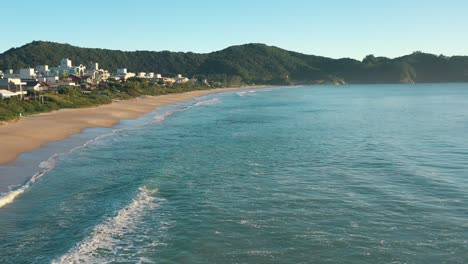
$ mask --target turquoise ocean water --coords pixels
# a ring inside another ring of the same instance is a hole
[[[464,84],[323,86],[248,90],[211,95],[157,110],[136,120],[127,120],[115,127],[90,129],[63,142],[52,143],[39,150],[23,155],[15,163],[0,167],[0,188],[5,194],[0,200],[0,263],[468,263],[468,85]]]

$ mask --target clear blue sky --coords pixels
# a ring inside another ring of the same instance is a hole
[[[208,52],[222,49],[231,45],[250,43],[264,43],[299,52],[332,57],[349,57],[361,59],[367,54],[394,57],[410,53],[417,50],[446,55],[468,55],[468,0],[462,0],[326,0],[298,0],[280,1],[246,0],[224,1],[220,0],[162,1],[155,0],[111,1],[82,0],[78,1],[2,1],[0,16],[3,32],[0,42],[0,52],[23,45],[34,40],[46,40],[87,47],[105,48],[127,50],[158,50]]]

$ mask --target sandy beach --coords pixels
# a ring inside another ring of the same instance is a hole
[[[135,118],[163,106],[184,101],[208,94],[244,89],[261,88],[259,87],[246,87],[242,88],[228,88],[196,91],[158,96],[148,96],[144,98],[137,98],[129,100],[117,101],[110,104],[90,108],[72,109],[62,109],[57,111],[23,117],[17,122],[6,123],[0,126],[0,136],[1,140],[0,155],[0,165],[13,161],[21,154],[27,152],[32,151],[50,142],[63,140],[74,134],[80,133],[83,129],[91,127],[110,127],[116,124],[121,120]]]

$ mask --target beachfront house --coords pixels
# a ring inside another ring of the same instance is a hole
[[[93,80],[92,76],[81,76],[74,74],[73,74],[69,76],[71,78],[72,82],[78,83],[78,84],[82,82],[92,82]]]
[[[57,76],[48,76],[44,77],[38,78],[38,81],[42,81],[50,84],[54,84],[58,82],[59,81],[59,77]]]
[[[164,85],[168,86],[172,86],[176,81],[174,78],[164,77],[163,76],[161,80]]]
[[[89,70],[86,75],[88,75],[92,77],[93,81],[98,82],[109,79],[111,75],[110,74],[107,70],[100,69],[94,70]]]
[[[180,74],[179,73],[175,79],[175,82],[179,84],[181,84],[186,83],[190,81],[190,79],[186,77],[184,77]]]
[[[26,81],[26,83],[24,87],[27,90],[33,91],[40,92],[48,91],[51,85],[45,82],[41,81]]]
[[[12,91],[21,90],[22,88],[26,83],[21,80],[20,78],[4,78],[0,79],[0,89],[3,89]]]
[[[126,68],[119,68],[121,69],[117,69],[117,74],[113,75],[112,78],[116,80],[122,81],[126,81],[128,79],[136,76],[136,74],[134,73],[128,72]]]
[[[18,78],[3,78],[1,79],[0,80],[0,90],[2,91],[1,95],[1,99],[15,97],[24,98],[22,97],[28,93],[22,88],[27,84],[20,79]]]
[[[0,89],[0,99],[6,99],[14,97],[21,98],[28,93],[25,91],[20,91],[14,92],[3,89]]]

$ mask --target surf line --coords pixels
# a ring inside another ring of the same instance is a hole
[[[124,131],[132,130],[137,129],[141,127],[149,125],[155,123],[154,122],[149,122],[132,127],[127,128],[113,129],[111,133],[101,135],[84,143],[84,144],[71,149],[70,151],[61,153],[55,154],[46,160],[40,163],[38,167],[43,170],[35,174],[24,183],[17,188],[13,188],[0,197],[0,209],[12,203],[42,177],[55,168],[59,158],[70,154],[77,150],[85,148],[94,142],[115,135]],[[210,105],[222,102],[217,98],[211,98],[213,99],[199,101],[191,105],[182,108],[178,110],[166,112],[165,114],[153,118],[158,122],[164,121],[166,117],[171,115],[175,113],[185,111],[191,108],[206,105]]]

